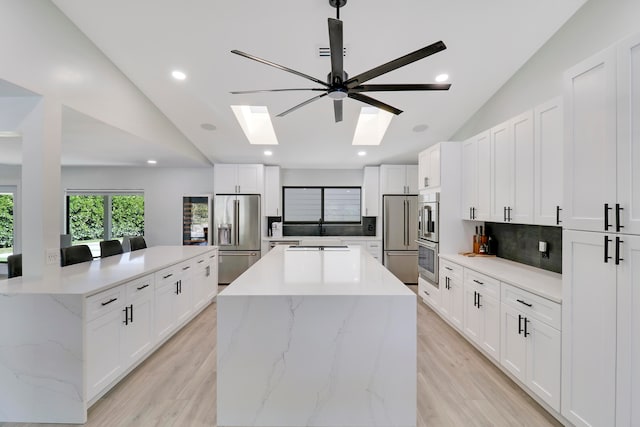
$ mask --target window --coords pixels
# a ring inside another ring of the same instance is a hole
[[[0,263],[6,263],[8,257],[14,253],[15,237],[15,197],[16,187],[0,186]]]
[[[317,223],[321,221],[327,223],[361,223],[361,187],[283,187],[284,223]]]
[[[121,241],[124,236],[135,236],[144,235],[144,196],[139,193],[111,193],[107,192],[91,193],[85,192],[81,193],[67,192],[67,233],[71,235],[72,244],[88,244],[94,257],[100,255],[99,242],[103,240],[117,239]]]

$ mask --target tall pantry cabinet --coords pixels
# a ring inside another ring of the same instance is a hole
[[[562,415],[577,426],[640,426],[640,35],[636,35],[582,62],[566,72],[564,78],[565,132],[564,171],[564,194],[565,202],[563,243],[562,388]]]

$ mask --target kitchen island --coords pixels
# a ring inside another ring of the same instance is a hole
[[[371,256],[359,247],[325,249],[276,247],[218,295],[218,333],[217,413],[219,426],[416,426],[416,295]]]

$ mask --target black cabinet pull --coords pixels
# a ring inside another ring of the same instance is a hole
[[[528,303],[527,303],[524,301],[520,299],[517,299],[516,301],[528,307],[532,307],[532,304]]]
[[[185,271],[189,269],[190,267],[191,266],[186,266],[181,269],[184,271]]]
[[[478,291],[477,298],[477,308],[479,309],[483,306],[480,303],[480,299],[481,295]]]
[[[146,284],[140,287],[137,287],[138,292],[139,291],[148,287],[149,287],[149,284]]]
[[[453,271],[453,269],[447,266],[445,266],[445,270],[446,269],[450,271]]]
[[[113,298],[108,301],[104,302],[101,303],[102,306],[105,306],[110,304],[117,300],[119,298]]]
[[[484,285],[484,283],[475,279],[473,279],[474,282],[481,285]]]
[[[610,208],[608,203],[605,203],[604,206],[604,231],[608,231],[609,227],[610,227],[608,213],[613,208]]]
[[[422,291],[428,296],[430,296],[430,294],[426,291]]]
[[[608,256],[608,252],[609,242],[613,241],[606,235],[604,237],[604,262],[607,263],[609,262],[607,261],[613,257]]]
[[[507,207],[505,207],[507,206],[503,207],[503,221],[506,222],[507,222]]]
[[[478,292],[474,291],[474,307],[477,307],[477,293]]]
[[[560,220],[560,211],[563,210],[559,207],[561,206],[556,206],[556,225],[561,225],[559,224],[563,221]]]
[[[473,219],[473,209],[471,206],[469,209],[469,219]]]
[[[128,323],[129,315],[128,317],[129,306],[126,306],[124,310],[123,311],[125,314],[125,320],[122,322],[126,325],[128,325]]]
[[[620,232],[623,227],[624,229],[624,226],[620,225],[620,211],[624,210],[625,209],[619,206],[621,205],[617,203],[615,206],[616,212],[616,231],[619,232]]]
[[[208,257],[211,259],[216,257],[214,256],[216,255],[212,255]]]
[[[199,264],[203,263],[205,261],[203,260],[199,260],[198,263]]]
[[[130,307],[130,313],[129,322],[132,323],[133,323],[133,304],[131,304]]]
[[[175,290],[176,295],[179,295],[180,291],[180,289],[179,285],[180,281],[177,281],[175,282],[176,286],[176,292]]]
[[[173,276],[173,273],[171,273],[165,276],[163,276],[163,279],[166,279]]]
[[[179,285],[179,292],[181,295],[182,291],[182,281],[180,280],[178,281]]]
[[[511,207],[507,207],[507,219],[509,223],[510,221],[511,223],[512,219],[511,213],[512,209]]]
[[[519,335],[522,334],[523,330],[522,325],[523,316],[519,314],[518,317],[519,321],[518,332]]]
[[[615,256],[615,264],[618,265],[621,263],[619,262],[624,260],[625,259],[620,257],[620,244],[625,242],[619,238],[621,237],[616,236]]]
[[[525,338],[530,335],[527,328],[529,322],[530,322],[525,316],[524,318],[524,336]]]

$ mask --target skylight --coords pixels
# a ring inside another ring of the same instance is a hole
[[[268,110],[266,106],[258,106],[232,105],[231,107],[236,117],[250,144],[261,145],[277,145],[278,141],[272,124]]]
[[[394,114],[379,109],[375,107],[362,107],[354,135],[352,145],[379,145],[381,142]]]

